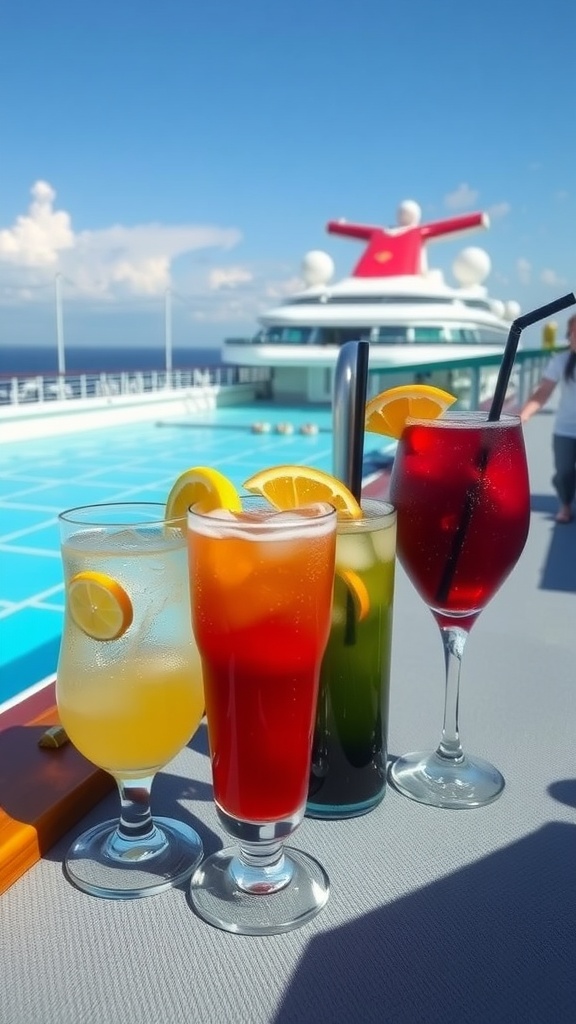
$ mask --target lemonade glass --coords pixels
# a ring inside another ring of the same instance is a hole
[[[188,526],[193,625],[202,659],[215,802],[219,820],[238,845],[215,853],[200,865],[191,881],[191,901],[200,917],[227,931],[249,934],[271,934],[296,928],[318,913],[328,899],[329,883],[323,868],[309,855],[282,844],[301,823],[305,810],[320,667],[330,628],[336,533],[336,511],[324,502],[287,512],[276,512],[265,499],[252,497],[243,499],[243,512],[235,514],[221,509],[208,515],[189,510]]]
[[[322,664],[316,724],[314,734],[307,814],[319,818],[339,818],[360,815],[376,806],[385,795],[391,645],[396,535],[396,512],[390,504],[378,500],[362,499],[362,519],[340,518],[338,524],[334,601],[330,637]]]
[[[154,775],[178,753],[198,728],[204,707],[200,660],[191,629],[184,520],[165,521],[165,505],[153,503],[120,503],[76,508],[60,514],[61,546],[67,598],[57,677],[57,700],[61,721],[72,742],[85,757],[115,777],[121,800],[121,818],[96,825],[74,842],[65,859],[65,873],[77,887],[96,896],[125,899],[155,894],[189,877],[202,856],[202,844],[195,830],[184,822],[150,815],[150,791]]]

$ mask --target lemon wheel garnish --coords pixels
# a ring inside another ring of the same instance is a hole
[[[283,511],[318,502],[327,502],[335,507],[340,517],[352,519],[362,518],[362,507],[346,486],[336,478],[322,471],[307,466],[295,465],[279,465],[257,473],[243,483],[246,490],[264,497],[277,509]]]
[[[365,413],[365,429],[370,432],[381,434],[397,439],[401,437],[407,418],[432,419],[438,418],[456,401],[456,397],[436,387],[429,385],[413,384],[395,387],[387,390],[374,397],[367,403]]]
[[[220,508],[236,511],[242,510],[240,496],[231,481],[219,471],[208,467],[193,467],[183,472],[177,479],[170,491],[167,499],[165,516],[167,520],[184,519],[188,508],[194,505],[197,512],[204,513]]]
[[[352,597],[355,609],[357,621],[362,621],[368,614],[370,607],[370,601],[368,589],[359,575],[352,570],[336,567],[336,579],[341,579],[345,585],[348,592]]]
[[[105,641],[117,639],[127,631],[133,620],[133,607],[129,596],[120,583],[109,575],[93,571],[85,571],[77,574],[70,580],[67,590],[69,609],[73,620],[82,631],[94,639]]]

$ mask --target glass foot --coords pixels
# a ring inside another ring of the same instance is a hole
[[[116,836],[118,821],[112,820],[100,823],[78,837],[69,850],[64,861],[64,873],[76,887],[94,896],[111,899],[134,899],[157,894],[188,879],[202,859],[203,849],[200,837],[189,825],[177,820],[158,817],[153,819],[157,830],[152,844],[135,840],[118,844],[122,848],[112,853],[111,846]]]
[[[240,852],[238,848],[224,849],[206,859],[195,872],[191,882],[190,894],[192,905],[199,916],[209,923],[223,930],[239,934],[256,935],[276,934],[290,931],[301,926],[313,918],[325,905],[329,897],[329,880],[322,866],[309,855],[290,847],[283,847],[286,883],[274,892],[258,891],[255,884],[250,892],[240,888],[237,880]]]
[[[441,756],[436,752],[413,752],[398,758],[391,766],[389,773],[390,781],[401,794],[421,803],[448,809],[466,809],[485,805],[495,800],[501,793],[505,784],[503,776],[493,765],[483,759],[465,755],[461,761],[455,761]]]

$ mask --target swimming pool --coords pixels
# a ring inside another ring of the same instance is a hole
[[[58,513],[67,508],[96,502],[134,500],[164,501],[176,476],[190,465],[213,465],[230,477],[237,487],[258,469],[278,463],[305,463],[330,472],[332,468],[332,417],[329,407],[295,409],[263,404],[224,408],[178,420],[110,427],[44,439],[4,443],[0,448],[0,704],[55,672],[64,610],[63,581],[59,550]],[[306,421],[316,423],[320,432],[309,437],[298,433]],[[253,434],[251,428],[255,421],[270,423],[271,433]],[[278,423],[290,423],[294,429],[293,435],[274,432]]]

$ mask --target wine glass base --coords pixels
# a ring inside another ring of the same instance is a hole
[[[505,782],[500,772],[488,762],[480,758],[465,755],[461,761],[453,761],[434,752],[413,752],[400,757],[390,766],[389,775],[391,783],[399,792],[415,801],[437,807],[449,809],[467,809],[485,805],[497,799],[504,788]]]
[[[238,934],[263,935],[284,933],[302,926],[318,914],[329,898],[329,879],[321,865],[313,858],[299,850],[283,846],[284,859],[292,874],[291,880],[281,890],[271,893],[250,893],[239,888],[232,876],[230,866],[239,856],[239,848],[227,848],[207,858],[196,871],[191,881],[190,896],[193,908],[202,919],[220,929]]]
[[[201,861],[203,854],[202,842],[195,830],[185,823],[174,819],[155,817],[153,822],[164,834],[167,843],[151,853],[143,843],[126,844],[127,848],[121,857],[112,857],[107,847],[118,826],[118,820],[109,820],[94,826],[76,839],[65,858],[64,869],[67,878],[80,890],[100,898],[126,900],[155,895],[188,879]]]

